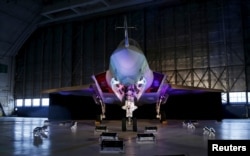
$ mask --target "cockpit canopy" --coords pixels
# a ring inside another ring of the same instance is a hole
[[[133,40],[135,39],[130,39],[129,37],[129,46],[134,46],[141,50],[141,48],[137,41]],[[118,46],[119,47],[124,47],[125,45],[125,40],[122,40]]]

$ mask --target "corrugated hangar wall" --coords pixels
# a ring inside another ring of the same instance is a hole
[[[211,1],[190,1],[177,6],[154,6],[148,7],[138,10],[121,12],[112,14],[95,16],[89,19],[85,18],[73,21],[46,26],[38,29],[23,46],[16,57],[15,98],[39,98],[49,96],[41,94],[42,90],[47,89],[92,83],[91,75],[97,73],[107,70],[109,63],[109,56],[119,43],[124,37],[124,32],[114,27],[123,25],[123,15],[127,15],[129,26],[136,26],[137,30],[129,29],[129,37],[138,41],[146,55],[151,69],[168,75],[167,81],[174,84],[211,88],[222,89],[226,92],[239,91],[249,91],[250,85],[249,79],[250,75],[250,48],[249,44],[250,20],[249,12],[250,8],[250,2],[246,0],[237,1],[233,0],[213,0]]]

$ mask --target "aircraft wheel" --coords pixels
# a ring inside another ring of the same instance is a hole
[[[126,118],[123,118],[122,121],[122,131],[126,131]]]
[[[167,122],[166,118],[166,114],[165,111],[161,111],[160,114],[161,112],[161,118],[160,122],[163,124],[166,124]]]
[[[97,125],[101,124],[101,115],[97,115],[96,118],[95,125]]]
[[[136,132],[137,132],[137,119],[135,118],[133,118],[133,131]]]

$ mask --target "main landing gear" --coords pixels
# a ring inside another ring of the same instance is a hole
[[[101,111],[102,113],[101,114],[96,116],[96,120],[95,123],[96,125],[101,124],[102,120],[106,118],[105,113],[106,112],[106,108],[104,103],[102,99],[101,100],[101,96],[100,98],[97,94],[97,96],[95,96],[96,103],[100,105],[101,107]]]
[[[125,103],[122,107],[126,112],[126,118],[125,116],[122,120],[122,126],[121,124],[122,131],[127,131],[127,127],[132,125],[132,129],[135,133],[137,130],[137,121],[135,117],[133,117],[133,111],[137,109],[137,107],[135,104],[136,97],[134,95],[135,90],[131,87],[125,92]],[[159,99],[156,104],[156,118],[158,118],[162,124],[166,124],[167,123],[165,111],[163,110],[161,110],[161,105],[165,103],[168,97],[169,96],[160,96]],[[101,122],[105,117],[105,105],[101,98],[98,96],[96,96],[97,105],[98,103],[101,107],[101,114],[97,116],[96,123],[96,124],[100,124]]]
[[[160,96],[160,97],[157,103],[156,104],[156,114],[157,112],[156,118],[158,118],[162,124],[166,124],[167,122],[166,118],[166,114],[164,110],[161,110],[161,105],[166,102],[166,101],[168,97],[169,96]]]

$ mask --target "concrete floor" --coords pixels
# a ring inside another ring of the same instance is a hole
[[[101,125],[107,126],[108,132],[117,133],[119,139],[124,141],[124,153],[101,152],[99,139],[101,132],[95,132],[95,125],[93,121],[85,120],[77,121],[78,125],[76,131],[70,130],[71,122],[65,122],[62,126],[62,121],[50,121],[48,127],[47,138],[41,137],[41,138],[33,136],[33,130],[34,128],[43,126],[46,118],[32,118],[10,117],[0,117],[0,156],[10,156],[17,155],[24,156],[28,155],[37,156],[35,155],[44,156],[52,155],[61,156],[83,156],[87,155],[96,156],[102,155],[106,156],[111,155],[146,156],[162,156],[175,155],[196,156],[207,156],[207,140],[210,139],[250,139],[250,119],[228,120],[222,120],[221,122],[211,121],[199,121],[195,129],[189,129],[182,124],[182,121],[178,120],[169,120],[167,124],[165,125],[160,124],[158,120],[138,120],[138,131],[134,133],[131,129],[126,132],[121,132],[121,121],[104,121]],[[157,131],[154,135],[156,136],[156,142],[144,144],[136,142],[137,134],[143,134],[146,126],[153,126],[157,127]],[[213,127],[216,131],[215,137],[211,136],[203,135],[203,129],[206,126]]]

